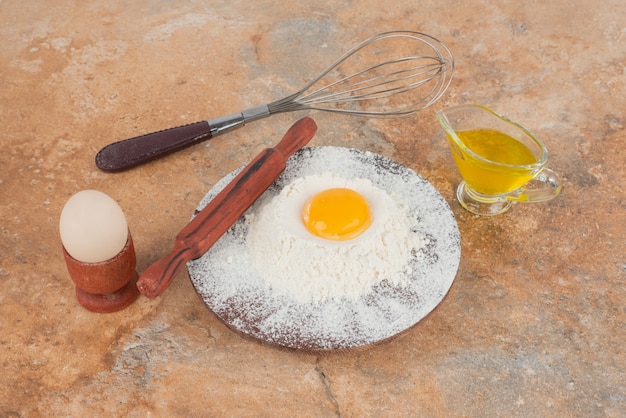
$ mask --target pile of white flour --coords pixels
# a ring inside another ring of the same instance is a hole
[[[409,217],[406,205],[385,191],[375,186],[367,179],[348,179],[329,173],[323,173],[298,178],[286,185],[280,193],[272,198],[254,214],[247,215],[245,222],[249,225],[246,245],[254,266],[273,291],[306,303],[319,303],[331,298],[357,299],[367,293],[384,279],[393,285],[402,285],[410,278],[411,270],[409,263],[413,253],[424,245],[423,239],[413,232],[417,228],[416,219]],[[334,187],[345,187],[356,191],[365,197],[369,204],[373,219],[372,225],[359,237],[346,241],[330,241],[314,236],[307,231],[301,219],[302,209],[309,198],[320,191]]]

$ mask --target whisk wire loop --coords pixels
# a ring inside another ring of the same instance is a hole
[[[450,50],[437,39],[424,33],[409,31],[393,31],[379,34],[355,46],[329,66],[297,93],[267,105],[271,114],[304,109],[311,109],[362,116],[379,117],[395,117],[408,115],[429,106],[441,97],[450,84],[454,69],[454,61]],[[379,60],[356,71],[350,69],[355,64],[347,65],[351,57],[358,65],[363,66],[361,62],[370,59]],[[341,74],[337,78],[326,80],[326,76]],[[393,96],[403,96],[392,103]],[[380,62],[380,56],[389,58]]]
[[[323,94],[327,90],[342,83],[346,83],[352,78],[373,70],[382,66],[383,64],[376,65],[360,72],[344,78],[299,98],[297,102],[306,104],[311,103],[326,103],[334,101],[345,101],[366,99],[369,100],[387,97],[394,94],[405,92],[423,85],[431,81],[433,76],[437,76],[439,69],[439,64],[434,64],[418,66],[413,67],[379,75],[368,79],[359,81],[352,84],[352,88],[342,91]],[[413,58],[409,57],[391,61],[390,63],[412,60]],[[412,79],[416,79],[407,84],[398,84]],[[429,78],[418,78],[426,74],[430,74]]]

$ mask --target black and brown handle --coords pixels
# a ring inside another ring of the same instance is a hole
[[[97,167],[104,171],[111,172],[119,172],[148,162],[160,157],[188,147],[202,141],[212,138],[213,134],[210,125],[206,120],[135,137],[109,144],[100,150],[96,155],[95,160]]]
[[[142,135],[112,143],[104,147],[96,154],[95,161],[97,167],[104,171],[111,172],[117,172],[132,168],[188,147],[257,120],[271,115],[268,105],[264,104],[246,109],[239,113],[235,113],[205,121],[201,121]]]

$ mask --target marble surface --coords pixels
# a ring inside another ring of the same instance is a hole
[[[619,417],[626,411],[626,307],[626,214],[624,124],[626,18],[621,0],[599,2],[560,0],[519,2],[504,0],[462,1],[316,1],[276,0],[102,2],[1,0],[0,5],[0,355],[0,416],[306,416],[317,417],[500,416]],[[298,88],[349,46],[374,33],[393,29],[417,29],[442,39],[453,51],[457,64],[454,82],[442,100],[413,117],[397,120],[372,120],[312,113],[320,128],[312,144],[356,147],[383,154],[413,168],[432,183],[448,201],[458,221],[462,239],[462,259],[455,282],[441,305],[407,334],[387,344],[355,351],[320,355],[284,351],[257,344],[230,331],[204,307],[183,271],[163,296],[153,300],[141,297],[123,312],[96,315],[78,306],[62,255],[58,229],[59,214],[67,199],[81,189],[94,188],[109,194],[124,208],[133,235],[140,272],[166,252],[204,194],[222,177],[274,143],[302,113],[272,117],[140,168],[116,174],[100,172],[93,163],[97,150],[115,140],[233,112],[277,98]],[[479,218],[464,211],[453,198],[459,177],[433,112],[457,103],[483,103],[523,123],[543,139],[550,151],[550,166],[563,176],[563,193],[550,203],[518,205],[501,217]]]

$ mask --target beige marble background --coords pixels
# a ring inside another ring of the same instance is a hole
[[[620,417],[626,410],[626,330],[626,213],[624,128],[626,14],[623,1],[398,0],[394,1],[150,0],[140,2],[51,0],[43,1],[0,0],[0,363],[0,416],[223,416],[390,417],[489,416]],[[122,312],[100,316],[79,307],[61,253],[57,219],[67,198],[86,187],[102,190],[118,201],[126,213],[136,245],[140,272],[166,252],[202,197],[217,180],[274,143],[301,113],[272,117],[135,170],[116,174],[101,173],[93,164],[95,153],[111,141],[232,112],[281,97],[298,88],[348,47],[374,33],[394,29],[411,29],[430,33],[447,43],[455,55],[458,72],[446,96],[430,109],[403,120],[372,120],[312,113],[320,128],[312,144],[358,147],[386,155],[408,165],[430,181],[450,203],[462,235],[462,260],[454,285],[443,303],[414,329],[393,342],[364,350],[315,356],[265,347],[232,333],[204,307],[183,271],[164,295],[152,301],[142,297]],[[550,148],[550,164],[565,180],[562,195],[550,203],[518,205],[502,217],[478,218],[462,210],[453,198],[459,178],[433,112],[448,105],[473,102],[488,105],[531,128]]]

